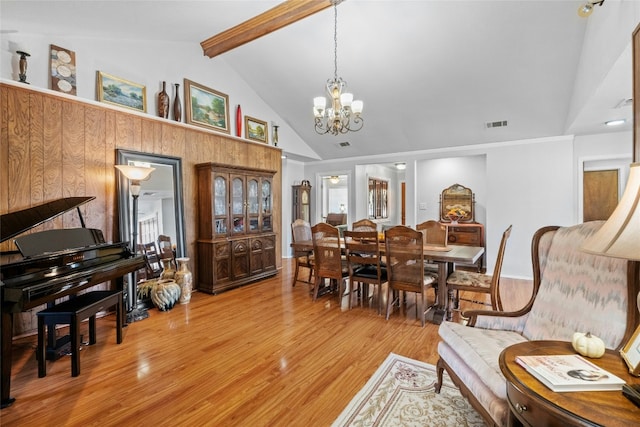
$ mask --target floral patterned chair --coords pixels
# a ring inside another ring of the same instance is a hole
[[[639,290],[638,277],[638,263],[586,253],[580,249],[585,239],[601,227],[603,221],[593,221],[569,227],[543,227],[534,234],[532,245],[533,279],[533,295],[524,308],[515,312],[491,311],[471,311],[463,314],[470,319],[467,324],[444,322],[439,327],[440,341],[438,345],[439,360],[437,364],[438,380],[436,391],[440,389],[444,369],[489,425],[502,426],[514,422],[506,398],[506,381],[498,365],[499,354],[508,346],[528,340],[555,340],[570,341],[574,332],[589,332],[603,339],[607,348],[620,350],[630,338],[638,322],[638,312],[635,302]]]

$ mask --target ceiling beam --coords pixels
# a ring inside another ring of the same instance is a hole
[[[201,43],[205,55],[211,58],[233,49],[256,39],[307,17],[342,1],[343,0],[288,0],[272,8],[261,14],[225,31],[211,37]]]

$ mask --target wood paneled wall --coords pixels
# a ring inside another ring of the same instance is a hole
[[[277,171],[273,184],[274,228],[277,235],[276,258],[278,268],[281,267],[281,221],[282,189],[281,150],[272,146],[242,140],[180,123],[84,101],[48,91],[33,90],[29,86],[0,83],[0,214],[31,207],[47,201],[70,196],[95,196],[96,199],[81,207],[87,227],[102,229],[107,240],[119,241],[115,161],[117,148],[182,158],[186,248],[194,273],[197,260],[196,247],[196,217],[197,189],[195,163],[216,162]],[[75,211],[42,225],[39,229],[80,227]],[[6,241],[0,247],[4,251],[14,249],[12,242]]]

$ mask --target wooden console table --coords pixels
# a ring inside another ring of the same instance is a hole
[[[507,398],[511,412],[508,425],[583,426],[621,426],[640,425],[640,408],[623,396],[621,391],[564,392],[560,393],[552,391],[515,362],[515,357],[522,355],[542,355],[575,354],[569,342],[555,341],[529,341],[511,346],[503,350],[499,358],[500,368],[507,381]],[[625,363],[618,353],[608,349],[601,359],[588,359],[593,363],[630,383],[640,383],[640,379],[630,375]]]

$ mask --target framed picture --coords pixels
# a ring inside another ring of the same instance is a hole
[[[620,352],[621,356],[625,361],[629,368],[630,373],[635,376],[640,376],[640,325],[635,331],[631,338],[623,348]]]
[[[229,108],[229,104],[228,95],[227,95],[184,78],[186,114],[186,123],[217,130],[226,133],[230,133]]]
[[[245,134],[247,139],[248,139],[265,143],[268,143],[268,132],[267,123],[258,119],[247,116],[245,116]]]
[[[132,109],[146,113],[146,87],[142,85],[99,71],[97,73],[97,93],[98,101]]]
[[[50,45],[50,59],[51,81],[51,89],[57,91],[69,94],[76,95],[76,75],[75,52],[54,45]]]

